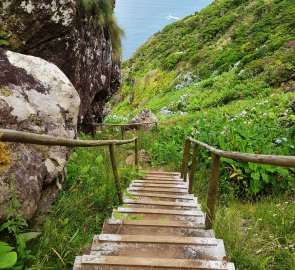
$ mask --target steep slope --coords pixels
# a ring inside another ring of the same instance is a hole
[[[108,116],[107,121],[126,120],[144,108],[151,109],[159,118],[162,123],[158,142],[151,143],[149,153],[157,152],[153,162],[160,164],[179,164],[184,136],[189,135],[222,149],[252,153],[295,155],[294,137],[295,133],[295,117],[289,105],[294,96],[295,84],[295,8],[292,0],[275,1],[217,0],[200,12],[168,26],[154,36],[139,48],[132,58],[124,63],[124,82],[120,94],[113,101],[112,115]],[[275,188],[291,191],[295,187],[294,174],[290,170],[242,163],[225,160],[226,165],[222,171],[223,179],[220,189],[240,195],[255,196],[260,193],[269,193]],[[209,167],[210,164],[208,156],[204,155],[204,160]]]
[[[276,1],[218,0],[200,12],[168,26],[161,32],[156,34],[139,49],[130,60],[124,63],[124,84],[121,94],[122,102],[115,108],[114,113],[125,114],[129,111],[129,103],[131,111],[145,107],[151,108],[157,113],[165,105],[171,111],[179,111],[179,109],[167,104],[167,101],[174,100],[176,96],[181,96],[181,89],[190,86],[190,102],[183,107],[181,111],[194,111],[227,103],[236,100],[272,92],[274,88],[282,92],[294,90],[295,86],[294,80],[295,66],[294,58],[295,52],[295,23],[294,19],[295,13],[293,0]],[[216,97],[208,99],[208,93]]]

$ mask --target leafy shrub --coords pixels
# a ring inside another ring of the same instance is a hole
[[[162,68],[166,70],[171,70],[178,64],[182,57],[182,54],[180,53],[173,53],[171,54],[165,59],[161,65]]]
[[[0,241],[0,269],[5,269],[10,268],[16,264],[17,260],[17,253],[12,250],[15,249],[8,244],[4,242]]]
[[[113,55],[115,59],[120,59],[121,55],[121,38],[124,34],[124,32],[118,25],[115,19],[113,12],[113,1],[109,0],[80,0],[81,8],[86,14],[92,16],[94,25],[102,30],[105,34],[107,39],[111,39],[112,46],[113,50]]]

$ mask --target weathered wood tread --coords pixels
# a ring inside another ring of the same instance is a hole
[[[131,191],[130,194],[134,196],[148,197],[161,198],[167,198],[180,199],[184,199],[192,201],[195,201],[196,199],[193,195],[189,194],[183,195],[167,194],[163,193],[151,193],[147,192]]]
[[[131,191],[138,191],[155,192],[159,192],[176,193],[181,193],[186,194],[187,192],[187,188],[157,188],[141,187],[134,187],[130,186],[128,190]]]
[[[124,203],[127,204],[138,204],[153,205],[170,206],[181,207],[185,207],[200,208],[200,205],[193,203],[174,202],[162,201],[154,201],[140,200],[124,199]]]
[[[138,235],[129,235],[107,234],[101,234],[95,236],[93,241],[95,242],[93,243],[104,242],[115,242],[138,243],[149,243],[172,244],[193,245],[212,246],[216,246],[218,241],[214,238],[191,237],[173,236],[160,236]]]
[[[179,221],[173,221],[165,220],[161,221],[155,220],[125,220],[111,219],[107,221],[110,224],[133,225],[131,226],[149,226],[168,227],[172,227],[191,228],[198,228],[205,229],[204,224],[198,224],[197,226],[187,222]]]
[[[175,210],[157,209],[138,208],[127,208],[119,207],[118,210],[118,212],[123,213],[139,213],[145,214],[143,213],[150,214],[160,214],[173,215],[186,216],[190,216],[203,217],[204,216],[203,212],[199,211],[180,210]]]
[[[152,184],[162,184],[169,185],[173,184],[178,185],[182,185],[184,186],[189,185],[185,182],[181,181],[173,181],[175,180],[167,181],[168,180],[162,181],[146,180],[135,180],[131,183],[138,183],[149,184],[147,183]]]
[[[233,270],[234,268],[233,264],[221,261],[197,260],[172,259],[151,258],[133,257],[135,258],[120,256],[104,256],[98,257],[94,255],[84,255],[81,260],[81,264],[94,266],[98,265],[121,266],[137,267],[136,266],[142,267],[148,267],[147,269],[154,269],[160,268],[173,269],[184,269],[221,270]]]
[[[146,175],[151,174],[168,175],[180,175],[180,173],[178,172],[168,172],[154,171],[150,171],[146,173]]]
[[[187,190],[188,188],[188,186],[187,185],[179,184],[169,184],[153,183],[141,183],[133,182],[131,185],[131,187],[144,187],[161,188],[176,188],[183,189]]]

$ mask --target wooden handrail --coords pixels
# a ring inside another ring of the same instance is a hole
[[[118,171],[117,163],[115,155],[115,145],[122,145],[127,144],[134,143],[135,159],[135,165],[138,172],[138,139],[134,138],[129,140],[88,140],[90,141],[82,140],[70,139],[62,137],[57,137],[49,135],[43,135],[26,132],[7,129],[0,129],[0,142],[10,142],[21,143],[42,145],[53,146],[78,147],[88,147],[109,146],[110,155],[113,172],[115,180],[116,188],[120,203],[123,204],[123,198],[119,176]]]
[[[13,142],[33,144],[52,146],[80,147],[86,147],[107,146],[112,144],[119,145],[128,144],[134,142],[136,138],[129,140],[93,140],[89,141],[83,140],[70,139],[62,137],[57,137],[49,135],[41,135],[28,132],[19,131],[6,129],[0,129],[0,141],[5,142]]]
[[[135,126],[151,125],[155,125],[156,127],[156,131],[158,131],[158,123],[157,121],[155,122],[149,122],[131,123],[122,123],[114,124],[100,123],[96,123],[92,125],[95,127],[109,127],[113,128],[116,127],[120,127],[121,131],[121,137],[123,141],[124,139],[124,131],[125,133],[124,127]]]
[[[156,126],[157,122],[141,122],[139,123],[121,123],[115,124],[99,123],[92,124],[95,126],[105,126],[109,127],[107,126],[113,127],[128,126],[140,125],[155,124]]]
[[[293,156],[272,155],[252,154],[242,153],[238,152],[234,152],[224,151],[213,147],[209,145],[189,137],[190,142],[197,144],[201,146],[211,152],[211,153],[216,155],[220,157],[247,162],[257,163],[262,164],[266,164],[290,168],[291,167],[295,167],[295,157]]]
[[[189,192],[192,193],[192,189],[195,171],[196,167],[198,146],[200,146],[204,148],[212,153],[212,163],[210,175],[209,180],[209,185],[207,201],[207,207],[206,218],[205,223],[206,229],[212,229],[217,193],[219,176],[220,158],[226,158],[239,161],[271,165],[292,168],[290,167],[295,167],[295,157],[293,156],[271,155],[251,154],[236,152],[224,151],[213,147],[207,144],[189,137],[187,137],[185,144],[183,158],[181,175],[185,180],[188,169],[188,166],[190,154],[190,143],[194,144],[194,148],[192,160],[191,171],[189,177]]]

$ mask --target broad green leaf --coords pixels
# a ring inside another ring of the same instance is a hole
[[[38,237],[41,233],[37,232],[29,232],[20,234],[19,233],[19,237],[23,239],[25,243],[26,242],[27,242]]]
[[[7,243],[0,241],[0,255],[7,253],[13,250],[13,247],[12,247]]]
[[[11,252],[4,254],[0,255],[0,269],[6,269],[11,267],[14,266],[17,261],[17,253],[15,252]]]

